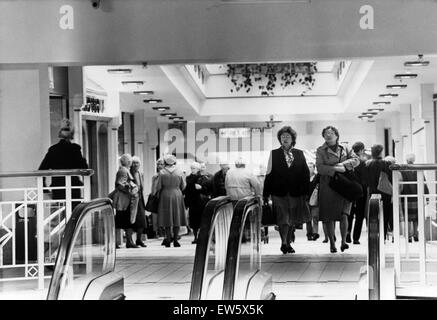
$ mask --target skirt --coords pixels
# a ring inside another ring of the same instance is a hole
[[[311,220],[311,216],[308,204],[303,197],[293,197],[287,194],[286,196],[282,197],[276,196],[272,196],[273,210],[276,216],[277,224],[278,226],[285,225],[296,225],[305,223]]]

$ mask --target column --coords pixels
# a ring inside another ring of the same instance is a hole
[[[405,162],[405,155],[412,152],[412,143],[411,110],[411,104],[401,104],[400,107],[400,127],[401,141],[403,148],[403,152],[402,156],[399,160],[400,164]]]

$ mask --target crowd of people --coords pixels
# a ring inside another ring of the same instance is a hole
[[[194,237],[192,244],[197,243],[202,214],[208,201],[219,196],[229,196],[233,204],[249,195],[259,196],[264,205],[270,205],[275,217],[281,241],[280,251],[284,254],[296,252],[291,245],[295,238],[295,231],[306,224],[306,235],[309,242],[319,240],[319,220],[323,223],[324,243],[328,243],[331,254],[337,252],[335,230],[338,221],[340,229],[340,248],[342,252],[349,248],[349,242],[359,246],[363,223],[367,216],[369,198],[373,194],[381,194],[384,218],[384,237],[393,229],[392,172],[389,166],[397,162],[390,156],[383,158],[383,145],[376,144],[371,147],[370,155],[366,154],[363,142],[355,142],[350,150],[339,143],[340,134],[337,128],[328,126],[322,130],[323,144],[316,149],[315,163],[307,160],[303,152],[296,148],[297,132],[286,125],[277,132],[280,147],[271,151],[265,176],[257,177],[247,168],[244,160],[239,158],[232,169],[228,163],[220,163],[220,170],[213,175],[207,171],[205,162],[192,162],[188,176],[178,168],[176,156],[166,155],[157,161],[156,173],[152,178],[151,195],[157,199],[156,211],[146,216],[146,200],[144,196],[144,175],[140,172],[141,162],[139,158],[125,153],[120,158],[120,166],[116,174],[114,191],[109,195],[116,211],[115,220],[116,228],[125,230],[126,248],[146,247],[142,236],[152,228],[155,233],[164,235],[163,247],[180,247],[180,227],[185,226],[192,230]],[[59,132],[60,141],[49,149],[39,169],[52,169],[87,168],[86,160],[82,156],[79,146],[71,142],[74,134],[70,124],[65,124]],[[417,198],[412,197],[407,200],[409,227],[409,241],[418,241],[417,222]],[[338,183],[334,183],[340,174],[352,176],[359,189],[352,195],[347,195],[338,190]],[[407,183],[399,191],[404,194],[417,194],[417,185]],[[415,171],[399,173],[399,180],[416,181]],[[59,186],[66,183],[54,178],[51,186]],[[406,162],[412,164],[415,160],[414,154],[409,154]],[[80,181],[73,180],[72,185],[80,185]],[[386,187],[381,186],[384,175]],[[55,194],[56,198],[62,198],[62,194]],[[425,183],[425,193],[429,192]],[[121,244],[118,238],[117,247]],[[135,233],[136,241],[132,238]]]

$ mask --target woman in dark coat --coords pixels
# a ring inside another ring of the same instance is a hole
[[[186,187],[184,191],[185,198],[185,204],[188,209],[189,221],[189,225],[192,230],[193,228],[194,237],[193,244],[197,243],[198,231],[200,227],[201,216],[202,212],[201,204],[200,193],[199,189],[201,188],[198,182],[200,175],[199,173],[200,169],[200,164],[194,161],[191,165],[191,174],[187,176],[186,181]]]
[[[348,216],[350,213],[352,203],[333,190],[329,185],[330,180],[334,176],[336,172],[344,172],[350,170],[359,165],[359,159],[353,153],[349,153],[345,148],[338,143],[339,137],[338,131],[335,127],[329,126],[323,129],[322,133],[325,143],[316,150],[316,164],[317,170],[320,175],[319,194],[319,218],[325,225],[326,232],[330,241],[330,251],[333,253],[337,252],[335,245],[335,222],[340,220],[340,228],[342,240],[341,251],[349,248],[346,242],[347,231],[348,227]]]
[[[81,147],[77,144],[72,142],[74,135],[74,131],[71,122],[68,120],[63,120],[61,126],[58,136],[59,136],[60,140],[57,144],[52,145],[45,156],[38,169],[40,170],[59,169],[88,169],[88,165],[81,152]],[[65,187],[65,177],[52,177],[51,187]],[[65,189],[53,189],[52,194],[54,199],[64,200],[66,197]],[[81,199],[81,189],[72,189],[72,199]],[[77,176],[73,176],[71,180],[72,186],[83,186],[83,184]],[[80,202],[73,202],[73,207],[79,203]]]
[[[295,225],[305,223],[310,220],[310,214],[306,199],[308,192],[310,179],[308,166],[304,155],[302,151],[295,148],[297,134],[291,127],[285,126],[279,130],[277,137],[282,147],[271,151],[263,191],[264,202],[267,203],[269,195],[272,195],[273,209],[276,216],[282,243],[280,249],[284,254],[289,253],[294,253],[295,251],[290,244],[291,243]]]
[[[184,201],[182,192],[185,188],[185,182],[180,171],[176,167],[176,158],[171,155],[166,155],[164,158],[165,167],[160,173],[157,180],[157,193],[159,194],[158,217],[159,226],[165,228],[166,237],[164,245],[170,247],[172,237],[174,247],[180,247],[180,244],[177,240],[179,232],[180,226],[187,226],[185,211]],[[171,231],[173,228],[173,238]]]

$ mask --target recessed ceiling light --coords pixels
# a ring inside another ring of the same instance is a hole
[[[382,108],[369,108],[368,111],[384,111],[384,109]]]
[[[162,100],[160,99],[146,99],[142,101],[145,103],[155,104],[158,103],[162,103]]]
[[[132,69],[126,68],[116,68],[112,69],[107,69],[107,72],[113,74],[127,74],[132,72]]]
[[[407,85],[405,84],[395,84],[391,85],[387,85],[386,88],[391,89],[402,89],[407,88]]]
[[[427,66],[431,63],[428,61],[424,61],[423,59],[423,55],[421,54],[418,55],[418,60],[416,61],[408,61],[404,63],[404,66],[407,67],[414,67]]]
[[[141,95],[153,95],[154,93],[154,91],[133,91],[134,94]]]
[[[162,113],[159,115],[163,116],[172,117],[170,116],[175,116],[178,114],[176,113]]]
[[[371,122],[377,122],[374,120],[369,119],[366,121]]]
[[[121,83],[124,85],[136,84],[137,85],[143,85],[144,83],[144,81],[122,81]]]
[[[383,104],[387,105],[392,103],[389,101],[377,101],[372,103],[374,104],[372,105],[381,105]]]
[[[380,94],[379,97],[397,97],[400,95],[398,94],[392,93],[388,93],[386,94]]]
[[[362,112],[362,115],[376,115],[379,113],[377,112]]]
[[[170,109],[170,107],[166,106],[162,106],[158,107],[152,107],[153,110],[161,111],[165,111]]]
[[[185,118],[181,116],[170,116],[169,119],[172,120],[182,120]]]
[[[371,118],[374,116],[370,115],[359,115],[358,118]]]
[[[417,77],[419,75],[415,74],[412,74],[406,73],[404,74],[395,74],[394,78],[399,79],[413,79]]]

